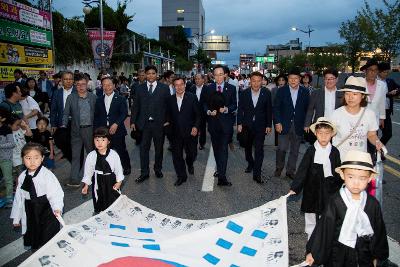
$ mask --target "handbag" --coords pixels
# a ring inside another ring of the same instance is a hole
[[[348,136],[345,136],[347,137],[343,139],[340,143],[336,145],[336,149],[337,148],[340,146],[348,139],[353,135],[360,123],[362,118],[363,118],[364,115],[366,110],[366,107],[365,107],[355,126],[351,131]]]

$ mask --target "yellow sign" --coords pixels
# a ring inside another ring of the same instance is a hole
[[[35,77],[33,78],[37,79],[41,76],[39,76],[39,71],[44,70],[48,75],[48,77],[51,77],[54,73],[54,69],[50,68],[37,68],[9,66],[0,66],[0,82],[13,82],[15,81],[14,74],[15,69],[20,69],[23,73],[27,75],[27,77]]]
[[[11,44],[1,43],[0,41],[0,63],[18,64],[35,65],[53,65],[53,59],[52,50],[44,48],[37,48],[25,46]]]

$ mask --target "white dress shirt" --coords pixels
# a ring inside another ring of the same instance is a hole
[[[199,87],[196,86],[196,95],[199,102],[200,100],[200,98],[203,86]]]
[[[180,112],[181,108],[184,95],[184,92],[180,98],[177,94],[176,96],[178,109]]]
[[[150,93],[154,92],[155,89],[157,85],[157,81],[155,81],[151,83],[147,81],[147,87],[149,92]],[[152,85],[152,91],[149,91],[150,89],[150,85]]]
[[[63,88],[63,106],[65,110],[65,108],[67,98],[72,92],[72,86],[71,88],[67,90],[68,89]]]
[[[256,107],[259,97],[261,88],[258,92],[256,92],[253,90],[251,90],[251,94],[252,98],[253,106]]]
[[[336,88],[333,90],[328,90],[325,86],[324,95],[325,93],[324,113],[324,117],[330,117],[335,109],[336,95]]]
[[[104,102],[107,114],[109,113],[110,107],[114,94],[114,92],[108,96],[105,93],[104,98]]]

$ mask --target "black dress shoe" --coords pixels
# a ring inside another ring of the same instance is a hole
[[[274,173],[274,177],[280,177],[281,175],[282,170],[280,169],[276,169]]]
[[[228,181],[218,181],[217,185],[220,186],[232,186],[232,183]]]
[[[286,177],[287,177],[292,180],[294,180],[295,176],[295,175],[290,173],[286,173]]]
[[[219,175],[217,171],[215,171],[213,175],[214,177],[218,177],[218,175]]]
[[[204,150],[204,146],[199,146],[199,150]]]
[[[245,169],[245,173],[251,173],[253,171],[253,167],[251,165],[247,165],[249,166]]]
[[[178,178],[178,179],[174,184],[175,186],[179,186],[185,182],[186,182],[186,179],[184,179]]]
[[[123,171],[123,175],[125,175],[126,176],[131,174],[131,169],[126,169],[124,170]]]
[[[253,180],[260,184],[263,184],[265,182],[260,178],[262,177],[253,177]]]
[[[136,179],[135,180],[136,183],[141,183],[150,177],[147,175],[142,175],[140,176]]]
[[[192,166],[188,166],[188,172],[190,175],[194,175],[194,169],[193,164]]]
[[[160,171],[155,171],[155,174],[157,178],[162,178],[163,177],[163,173]]]

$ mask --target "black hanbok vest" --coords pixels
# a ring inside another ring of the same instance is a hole
[[[42,246],[46,243],[59,232],[60,228],[60,224],[54,214],[46,195],[38,197],[37,196],[36,190],[33,182],[33,178],[37,176],[40,171],[42,166],[40,166],[33,175],[29,175],[27,169],[25,179],[21,187],[20,188],[30,193],[30,200],[26,199],[25,202],[25,210],[27,222],[27,229],[24,235],[24,246],[29,246],[33,249],[37,249]]]

